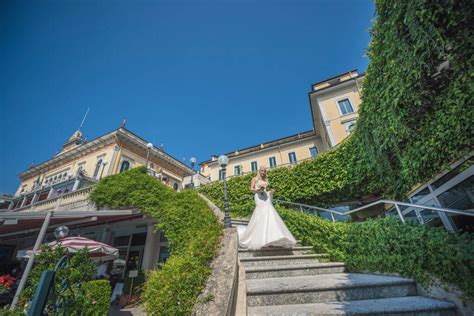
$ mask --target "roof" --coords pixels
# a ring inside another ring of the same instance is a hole
[[[299,133],[288,136],[263,143],[256,145],[240,149],[235,150],[231,152],[224,154],[230,158],[241,155],[253,152],[256,152],[263,149],[267,149],[276,146],[307,138],[311,137],[316,135],[314,130],[311,130]],[[210,159],[200,163],[200,165],[214,162],[218,161]],[[212,155],[215,156],[217,155]]]
[[[341,86],[342,88],[342,85],[347,84],[365,76],[365,73],[361,73],[356,76],[346,80],[337,82],[338,83],[333,83],[326,87],[316,90],[313,89],[307,94],[311,95],[318,94],[324,91],[332,89],[336,87]],[[312,88],[314,86],[313,84]]]
[[[147,142],[143,139],[132,132],[124,128],[119,128],[94,139],[89,142],[80,145],[72,149],[60,153],[54,156],[54,157],[39,164],[31,167],[17,175],[22,180],[39,174],[43,169],[75,158],[77,154],[83,153],[92,150],[98,146],[112,143],[117,140],[118,137],[133,142],[139,146],[146,148]],[[152,148],[152,153],[167,161],[183,171],[187,173],[191,173],[194,171],[185,164],[172,156],[166,153],[161,149],[155,146]]]
[[[332,80],[336,78],[341,77],[348,74],[352,72],[357,72],[357,68],[355,68],[353,69],[340,74],[336,75],[332,77],[327,78],[314,83],[311,85],[312,89],[315,85],[318,85],[325,82]]]

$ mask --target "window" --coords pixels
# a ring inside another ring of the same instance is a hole
[[[346,115],[354,112],[353,108],[350,101],[347,98],[339,101],[337,101],[340,111],[342,115]]]
[[[270,168],[273,168],[277,166],[276,162],[276,158],[274,157],[270,157],[269,160],[269,164]]]
[[[310,157],[313,158],[317,156],[318,155],[318,151],[317,147],[312,147],[310,148],[309,149],[310,153]]]
[[[224,170],[220,169],[222,170],[219,170],[219,180],[223,180],[224,178]]]
[[[130,163],[128,161],[124,160],[121,165],[120,172],[121,173],[128,170],[130,167]]]
[[[99,159],[96,164],[96,166],[93,174],[93,178],[97,178],[99,174],[100,168],[102,164],[102,159]]]
[[[292,163],[296,163],[297,161],[296,155],[295,152],[290,152],[288,155],[289,159],[289,162]]]
[[[159,252],[159,263],[165,263],[169,257],[169,253],[168,248],[167,246],[161,246]]]
[[[251,161],[251,171],[254,172],[258,170],[258,168],[257,161],[253,161],[252,163]]]
[[[178,184],[176,183],[173,184],[173,189],[176,191],[178,191]]]
[[[234,169],[234,175],[239,176],[241,175],[241,166],[235,166]]]

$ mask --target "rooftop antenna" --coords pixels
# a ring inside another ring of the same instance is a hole
[[[88,107],[86,112],[80,125],[78,130],[80,131],[82,128],[86,118],[89,111],[89,107]]]

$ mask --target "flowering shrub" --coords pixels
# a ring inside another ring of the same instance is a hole
[[[0,294],[7,293],[16,279],[9,274],[5,274],[7,275],[0,275]]]

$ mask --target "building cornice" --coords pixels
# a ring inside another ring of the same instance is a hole
[[[243,157],[250,154],[271,149],[280,146],[308,139],[308,138],[316,136],[315,130],[310,130],[304,132],[292,135],[257,145],[241,149],[236,150],[225,154],[230,159]],[[207,160],[200,163],[200,165],[212,165],[213,163],[217,163],[217,160]]]
[[[154,146],[150,151],[150,157],[154,157],[164,161],[171,164],[176,167],[180,170],[186,174],[184,176],[190,175],[194,173],[193,169],[188,166],[172,156],[168,154],[161,149]],[[133,144],[137,145],[142,149],[146,151],[147,149],[147,142],[143,139],[137,135],[130,131],[124,128],[117,129],[117,135],[120,140],[135,143]]]
[[[355,85],[356,81],[362,79],[364,75],[363,74],[358,76],[333,85],[314,91],[309,92],[309,96],[321,96],[328,93],[341,89],[345,88],[352,85]]]
[[[333,76],[319,81],[314,83],[311,86],[313,90],[314,88],[314,87],[321,84],[335,79],[338,78],[342,77],[351,73],[355,73],[357,72],[357,68],[354,68],[354,69],[344,72],[344,73]]]
[[[21,180],[25,180],[40,174],[45,169],[50,169],[56,167],[61,164],[63,164],[80,157],[89,152],[92,151],[98,147],[102,147],[111,143],[115,141],[115,134],[117,130],[115,130],[109,133],[92,140],[93,141],[88,142],[70,150],[60,153],[52,158],[44,162],[30,168],[18,174],[18,176]]]
[[[97,149],[99,147],[103,147],[110,144],[115,143],[120,140],[132,143],[145,150],[147,150],[147,142],[140,137],[125,128],[120,128],[115,130],[72,149],[61,153],[46,161],[38,165],[32,167],[18,174],[18,177],[23,181],[38,175],[42,173],[45,169],[49,170],[58,166],[69,162]],[[192,169],[170,155],[158,148],[153,147],[150,152],[151,155],[169,163],[182,171],[186,175],[194,173]]]

